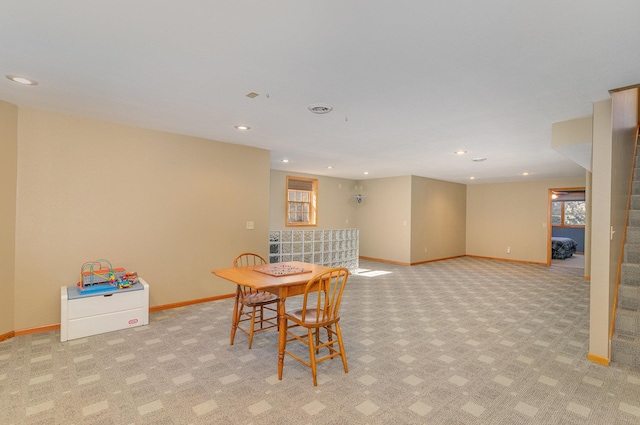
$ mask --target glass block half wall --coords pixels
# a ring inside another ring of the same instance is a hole
[[[359,229],[353,228],[349,229],[323,230],[271,230],[269,237],[269,263],[296,261],[324,265],[330,267],[345,267],[354,272],[359,266]]]

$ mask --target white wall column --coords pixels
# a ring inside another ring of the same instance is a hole
[[[609,336],[609,322],[611,314],[609,305],[611,233],[610,228],[611,224],[612,138],[612,101],[610,99],[594,103],[593,125],[592,182],[592,221],[591,244],[591,278],[590,303],[589,358],[599,363],[608,364],[610,359]]]

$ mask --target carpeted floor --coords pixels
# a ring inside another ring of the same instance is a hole
[[[566,259],[552,259],[552,265],[556,266],[576,268],[583,269],[583,271],[585,266],[584,263],[584,255],[580,254],[575,254],[571,257]]]
[[[350,373],[345,374],[339,359],[320,364],[318,372],[319,387],[313,387],[309,369],[286,357],[283,381],[277,379],[277,333],[272,331],[255,335],[254,348],[248,351],[246,335],[238,333],[235,346],[228,346],[232,299],[152,313],[147,326],[61,343],[57,331],[14,338],[0,343],[0,424],[447,424],[640,424],[640,371],[614,365],[606,367],[587,361],[589,286],[579,269],[531,265],[469,258],[462,258],[409,267],[362,261],[359,266],[374,272],[352,275],[348,283],[341,312]]]

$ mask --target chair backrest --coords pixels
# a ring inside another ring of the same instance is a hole
[[[258,254],[250,252],[246,252],[239,255],[234,259],[233,264],[233,268],[242,267],[253,266],[266,264],[266,260]]]
[[[326,324],[339,321],[339,309],[343,293],[349,274],[348,269],[343,267],[330,269],[313,277],[306,285],[304,294],[302,316],[303,321],[309,322],[311,318],[307,319],[307,310],[314,310],[315,319],[315,323],[320,324]]]
[[[233,268],[252,266],[262,265],[267,263],[265,259],[258,254],[250,252],[244,252],[236,257],[233,262]],[[249,296],[253,294],[257,294],[261,292],[255,289],[242,285],[238,285],[237,289],[243,297]]]

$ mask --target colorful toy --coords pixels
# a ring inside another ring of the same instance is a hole
[[[123,278],[126,272],[124,268],[116,268],[114,269],[109,261],[104,259],[100,259],[98,260],[84,263],[81,268],[80,283],[82,287],[91,286],[100,283],[109,283],[113,286],[118,278]]]
[[[124,268],[113,268],[110,261],[103,259],[84,263],[81,268],[80,279],[78,283],[79,291],[87,293],[92,292],[97,292],[116,288],[120,289],[127,288],[138,282],[138,277],[136,272],[127,273]]]

